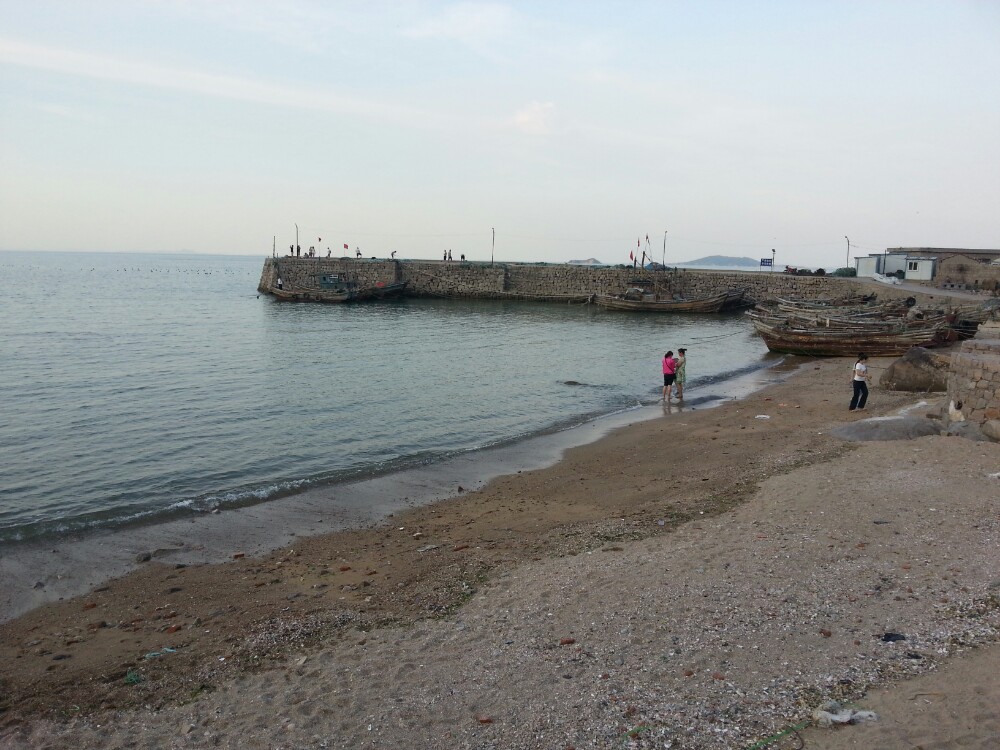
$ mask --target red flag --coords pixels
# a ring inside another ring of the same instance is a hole
[[[641,248],[641,238],[637,238],[637,250],[640,246]]]
[[[346,242],[343,247],[344,247],[345,250],[348,250],[349,248],[348,244]]]
[[[633,262],[635,258],[634,253],[633,251],[630,251],[630,260],[633,260]]]

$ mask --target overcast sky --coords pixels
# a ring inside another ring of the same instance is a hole
[[[354,2],[218,0],[0,0],[0,248],[14,250],[184,251],[270,255],[273,237],[286,252],[299,225],[301,245],[380,256],[436,258],[446,249],[489,260],[494,227],[496,260],[626,262],[637,241],[670,264],[713,254],[777,258],[779,264],[843,267],[850,237],[852,257],[898,246],[1000,248],[1000,3],[992,1],[790,2]]]

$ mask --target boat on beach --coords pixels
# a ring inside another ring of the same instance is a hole
[[[939,309],[924,309],[917,306],[914,297],[876,304],[872,298],[861,304],[824,304],[813,301],[779,299],[761,303],[747,313],[755,330],[764,340],[770,350],[774,352],[820,356],[852,356],[862,351],[871,355],[895,356],[903,354],[914,346],[933,347],[968,336],[989,313],[985,305]]]
[[[728,291],[715,295],[697,298],[685,298],[675,299],[665,297],[655,292],[648,292],[640,288],[632,288],[622,295],[607,295],[597,294],[592,297],[594,303],[608,310],[653,312],[694,313],[712,313],[719,312],[731,297]]]
[[[900,356],[914,346],[931,347],[946,343],[950,329],[943,316],[931,321],[909,321],[901,320],[891,323],[849,325],[845,324],[825,327],[814,326],[783,318],[750,315],[750,319],[757,334],[761,336],[770,351],[780,353],[820,356],[855,356],[859,351],[874,356]]]

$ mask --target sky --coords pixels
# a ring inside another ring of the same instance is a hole
[[[294,243],[339,255],[360,249],[365,257],[440,258],[446,248],[475,260],[554,262],[589,258],[624,263],[636,249],[670,264],[712,255],[774,259],[777,263],[832,268],[888,247],[1000,248],[1000,2],[949,0],[614,2],[478,2],[254,0],[0,0],[0,249],[40,251],[183,252],[269,255]]]

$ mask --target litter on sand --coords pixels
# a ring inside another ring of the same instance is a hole
[[[836,725],[870,723],[878,720],[878,716],[875,712],[842,707],[837,701],[827,701],[814,711],[813,718],[820,727],[830,727]]]

